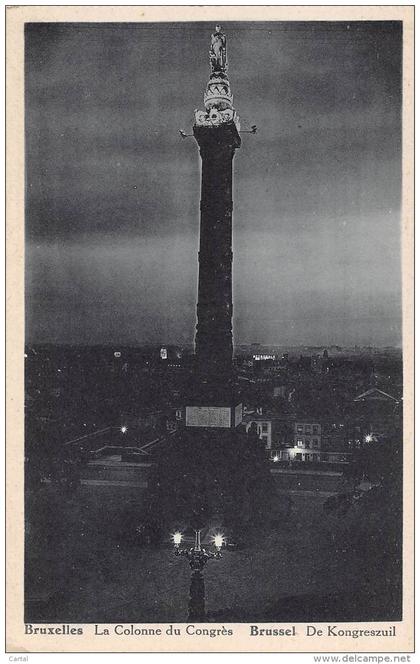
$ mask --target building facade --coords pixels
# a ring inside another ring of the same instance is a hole
[[[321,437],[322,433],[322,428],[319,422],[304,420],[300,420],[295,423],[294,430],[294,446],[293,450],[289,450],[289,459],[300,461],[321,461],[321,451],[322,441]]]
[[[251,413],[246,416],[246,430],[249,431],[254,425],[259,438],[263,441],[269,457],[275,462],[317,463],[344,464],[349,463],[352,455],[350,450],[342,444],[338,444],[336,437],[331,437],[331,426],[318,420],[307,418],[301,418],[293,414],[280,416],[268,413]]]

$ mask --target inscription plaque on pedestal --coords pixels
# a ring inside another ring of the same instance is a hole
[[[231,428],[231,407],[213,407],[207,406],[203,407],[195,406],[191,407],[187,405],[186,410],[186,426],[204,427]]]
[[[235,428],[242,422],[242,402],[235,407],[217,406],[186,406],[186,412],[185,423],[186,427]]]

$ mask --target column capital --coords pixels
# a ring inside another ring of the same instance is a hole
[[[217,157],[221,150],[229,152],[233,155],[235,150],[241,146],[241,139],[236,125],[234,121],[215,126],[204,126],[194,125],[193,132],[195,138],[200,148],[200,152],[202,156]]]

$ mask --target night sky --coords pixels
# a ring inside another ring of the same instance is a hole
[[[198,269],[197,257],[199,224],[200,164],[195,139],[181,139],[177,129],[191,130],[194,108],[203,108],[203,93],[209,76],[208,53],[213,24],[27,24],[26,29],[26,338],[30,342],[81,343],[188,343],[193,340]],[[400,216],[401,188],[401,25],[397,23],[277,23],[223,23],[228,42],[229,79],[243,130],[256,123],[258,134],[245,134],[234,161],[234,334],[236,343],[299,344],[399,344],[401,340]]]

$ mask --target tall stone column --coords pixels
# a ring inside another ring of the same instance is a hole
[[[242,420],[242,406],[237,402],[232,377],[232,355],[233,351],[232,328],[232,212],[233,206],[232,193],[233,159],[236,149],[240,147],[239,121],[233,106],[233,99],[227,74],[226,38],[219,25],[211,37],[210,63],[211,72],[204,96],[205,110],[196,110],[193,133],[199,147],[201,159],[201,182],[199,272],[196,337],[196,378],[186,410],[186,426],[208,428],[235,428]]]
[[[194,135],[199,145],[202,162],[199,267],[196,340],[196,355],[199,374],[213,384],[220,383],[224,385],[231,380],[232,354],[233,350],[232,333],[232,209],[232,163],[235,150],[240,144],[240,138],[235,124],[231,122],[210,127],[194,126]]]

